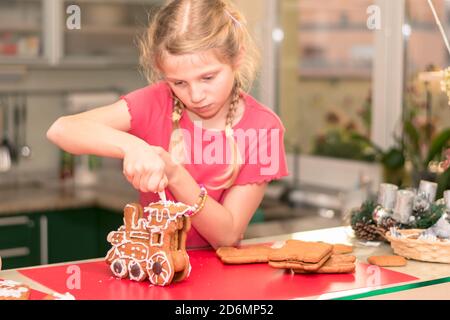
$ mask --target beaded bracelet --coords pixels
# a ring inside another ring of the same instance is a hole
[[[193,211],[188,215],[191,216],[191,217],[195,215],[200,211],[202,210],[205,204],[207,197],[208,194],[206,188],[202,185],[200,185],[200,187],[201,191],[198,199],[196,204],[193,205]]]

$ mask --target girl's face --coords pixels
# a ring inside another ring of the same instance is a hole
[[[188,54],[184,55],[166,55],[163,61],[162,68],[166,80],[176,96],[181,100],[187,109],[204,119],[209,119],[214,117],[224,107],[229,105],[231,99],[230,95],[234,82],[234,71],[231,65],[219,61],[213,51],[209,50],[201,53]]]

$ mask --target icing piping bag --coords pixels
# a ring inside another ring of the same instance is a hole
[[[166,198],[165,191],[161,191],[163,192],[158,192],[158,194],[160,198],[163,202],[167,202]]]

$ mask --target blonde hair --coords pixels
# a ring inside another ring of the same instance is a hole
[[[231,163],[228,169],[216,179],[221,185],[207,186],[212,189],[219,189],[231,187],[238,174],[242,160],[235,138],[232,127],[239,101],[242,95],[242,90],[249,91],[256,76],[259,63],[259,51],[248,31],[244,17],[229,1],[221,0],[173,0],[155,14],[144,36],[140,42],[141,55],[140,60],[141,68],[150,84],[164,79],[161,66],[165,54],[178,55],[197,53],[209,50],[213,50],[219,60],[233,66],[240,57],[239,65],[235,73],[235,80],[232,91],[230,92],[231,102],[226,118],[225,127],[226,138],[231,148]],[[185,156],[185,144],[183,135],[180,129],[179,122],[186,106],[173,94],[174,105],[172,117],[173,127],[169,150],[176,160],[182,162]]]

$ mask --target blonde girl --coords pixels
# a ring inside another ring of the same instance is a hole
[[[187,241],[188,248],[210,245],[214,247],[235,245],[241,240],[249,222],[261,202],[268,182],[287,175],[283,140],[284,128],[278,116],[247,94],[255,77],[258,66],[258,51],[249,34],[244,17],[230,2],[222,0],[174,0],[165,5],[153,18],[141,43],[141,66],[149,81],[149,85],[129,93],[113,104],[78,114],[58,118],[48,131],[47,137],[61,148],[74,154],[92,154],[123,159],[123,172],[128,181],[140,192],[140,201],[143,206],[159,200],[157,192],[164,191],[168,199],[192,205],[197,204],[198,209],[192,217],[192,226]]]

